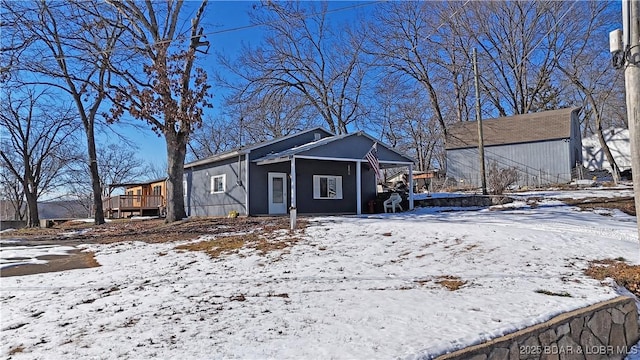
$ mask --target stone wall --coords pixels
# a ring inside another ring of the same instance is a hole
[[[428,207],[488,207],[494,205],[504,204],[513,202],[513,199],[506,196],[494,195],[469,195],[467,196],[437,197],[423,199],[415,201],[415,206]]]
[[[548,321],[484,343],[466,348],[455,352],[437,357],[438,360],[465,359],[477,360],[502,359],[508,360],[517,359],[574,359],[578,360],[605,359],[623,359],[632,346],[638,342],[638,315],[635,300],[627,297],[620,297],[560,315]]]
[[[0,230],[13,229],[17,229],[24,228],[26,225],[26,221],[14,220],[3,220],[1,221],[0,222]]]

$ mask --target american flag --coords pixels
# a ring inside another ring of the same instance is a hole
[[[375,171],[376,179],[380,182],[383,180],[383,176],[380,169],[380,166],[377,154],[377,143],[374,143],[372,147],[365,156],[372,169]]]

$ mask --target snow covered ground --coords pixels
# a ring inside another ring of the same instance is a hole
[[[176,251],[176,243],[148,244],[134,241],[107,245],[84,246],[95,253],[101,267],[1,279],[0,312],[1,327],[0,354],[18,359],[31,358],[279,358],[311,359],[322,358],[426,358],[492,338],[549,319],[555,315],[617,296],[615,290],[581,274],[589,260],[622,257],[636,264],[640,261],[635,219],[616,210],[600,214],[564,205],[558,200],[544,200],[534,209],[519,201],[500,211],[486,209],[460,212],[440,212],[436,209],[418,209],[412,212],[363,216],[314,218],[294,247],[261,255],[251,249],[213,259],[203,253]],[[436,282],[444,275],[467,282],[459,289],[451,292]],[[568,293],[571,297],[546,295],[537,291]]]

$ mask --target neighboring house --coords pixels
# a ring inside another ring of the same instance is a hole
[[[107,218],[119,218],[136,215],[141,216],[159,216],[164,215],[166,208],[166,177],[145,182],[138,182],[115,184],[109,184],[110,190],[114,188],[124,188],[125,194],[108,197],[103,199],[103,210]]]
[[[582,148],[578,114],[579,107],[562,109],[486,120],[482,120],[485,163],[487,174],[493,162],[500,168],[515,168],[519,174],[518,185],[525,186],[571,182],[573,169],[582,163]],[[455,124],[449,128],[446,140],[447,176],[463,184],[477,186],[481,185],[480,179],[478,143],[478,125],[475,121]]]
[[[432,170],[425,171],[413,171],[414,191],[421,192],[431,191],[432,183],[435,179],[436,181],[439,177],[439,170]],[[402,171],[391,174],[391,176],[387,176],[386,181],[386,185],[391,188],[395,188],[398,184],[403,183],[408,186],[408,175],[407,171]]]
[[[631,155],[629,130],[620,128],[612,128],[603,131],[604,139],[610,150],[613,157],[621,172],[627,170],[631,169]],[[590,171],[597,171],[602,170],[611,171],[611,166],[606,158],[598,140],[598,136],[596,134],[582,140],[583,148],[583,164],[586,169]]]
[[[185,205],[188,216],[222,216],[234,211],[244,215],[267,215],[286,214],[294,207],[299,214],[320,214],[345,213],[360,214],[368,201],[376,198],[376,185],[375,172],[371,170],[365,156],[376,142],[381,168],[406,166],[412,172],[413,160],[380,143],[370,136],[362,132],[337,136],[322,128],[315,128],[288,136],[234,150],[185,164]]]

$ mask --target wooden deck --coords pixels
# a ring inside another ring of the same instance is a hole
[[[103,200],[103,210],[108,218],[120,218],[134,216],[163,216],[165,206],[164,197],[160,195],[119,195],[107,198]]]

